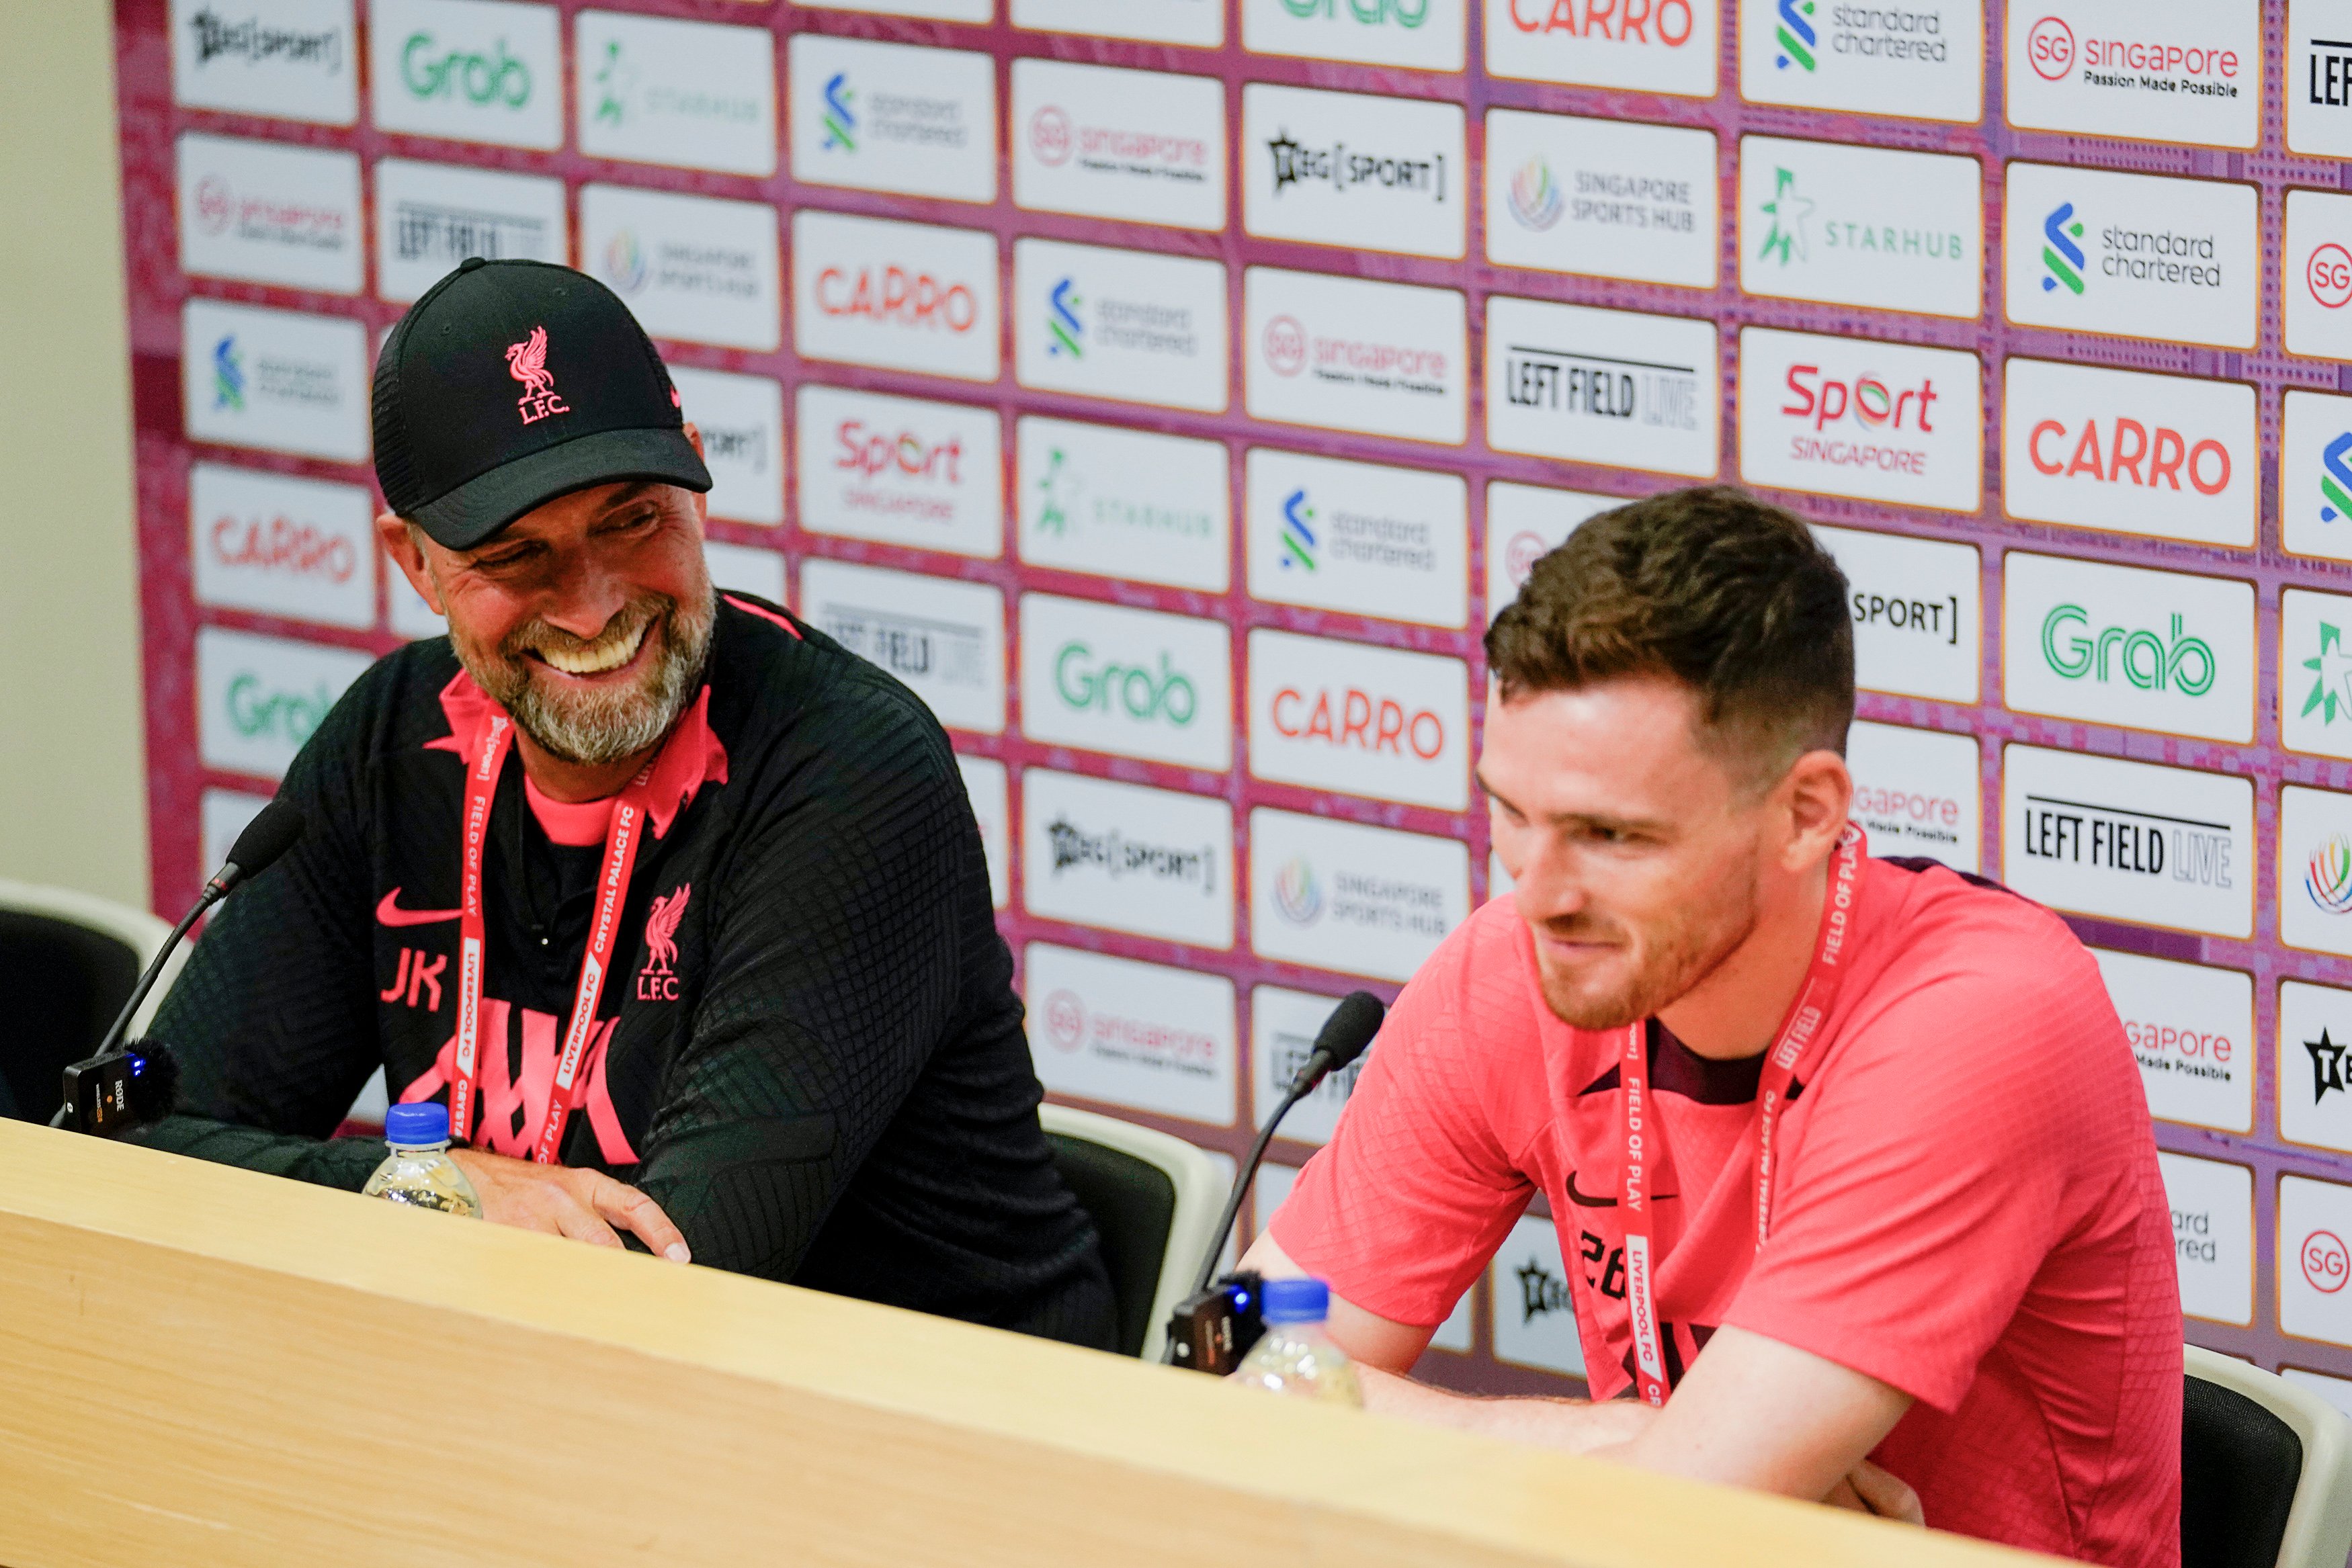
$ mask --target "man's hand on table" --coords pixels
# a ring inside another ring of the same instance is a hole
[[[600,1172],[533,1163],[465,1148],[452,1148],[448,1154],[470,1179],[483,1204],[483,1218],[494,1223],[570,1238],[609,1248],[624,1247],[615,1228],[635,1234],[655,1254],[681,1264],[690,1261],[690,1250],[678,1229],[652,1197]]]

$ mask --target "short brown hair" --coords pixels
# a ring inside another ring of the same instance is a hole
[[[1853,635],[1843,574],[1801,518],[1727,486],[1666,492],[1597,515],[1538,561],[1517,599],[1496,617],[1484,640],[1488,665],[1506,702],[1527,693],[1574,689],[1617,676],[1668,676],[1696,693],[1708,738],[1755,782],[1774,781],[1801,753],[1819,748],[1843,753],[1854,706]]]

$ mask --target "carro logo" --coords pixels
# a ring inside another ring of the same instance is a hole
[[[1087,1030],[1087,1015],[1083,1002],[1076,995],[1066,989],[1057,989],[1048,996],[1044,1011],[1049,1038],[1057,1048],[1066,1051],[1076,1051],[1083,1042]]]
[[[1303,857],[1294,857],[1284,863],[1277,872],[1273,883],[1273,897],[1277,910],[1287,922],[1303,926],[1314,924],[1323,913],[1323,894],[1311,864]]]
[[[961,436],[928,443],[913,431],[903,429],[891,435],[866,424],[860,419],[841,420],[836,431],[839,454],[833,466],[870,480],[887,472],[900,476],[959,486],[963,482],[959,465],[964,452]]]
[[[2060,17],[2045,16],[2035,22],[2029,31],[2026,42],[2028,61],[2037,75],[2049,81],[2057,81],[2065,78],[2072,68],[2075,55],[2075,42],[2069,26]]]
[[[1296,567],[1310,572],[1318,569],[1315,552],[1318,541],[1313,526],[1316,514],[1303,487],[1292,492],[1283,502],[1283,526],[1280,541],[1280,567],[1286,570]]]
[[[820,151],[838,149],[855,153],[857,146],[856,136],[858,121],[852,104],[856,92],[849,86],[846,72],[835,72],[825,83],[823,89],[824,104],[821,120],[824,134],[820,145]]]
[[[1696,22],[1688,0],[1508,0],[1508,16],[1517,30],[1528,34],[1563,33],[1572,37],[1678,47],[1690,40]]]
[[[1377,697],[1353,687],[1337,695],[1327,689],[1317,692],[1312,702],[1297,687],[1285,687],[1276,693],[1271,705],[1271,721],[1276,731],[1288,739],[1321,741],[1331,746],[1403,757],[1406,749],[1423,761],[1437,759],[1446,748],[1444,719],[1427,708],[1410,711],[1391,697]]]
[[[2083,634],[2090,622],[2081,605],[2063,603],[2054,606],[2045,617],[2041,631],[2041,650],[2051,670],[2067,679],[2093,678],[2105,685],[2117,670],[2130,685],[2144,690],[2175,689],[2189,696],[2201,696],[2212,689],[2219,669],[2211,646],[2202,639],[2185,634],[2183,616],[2171,615],[2169,643],[2149,630],[2106,626],[2094,636]]]
[[[1069,708],[1083,712],[1121,712],[1139,722],[1162,720],[1181,729],[1191,725],[1198,715],[1199,700],[1193,681],[1174,668],[1169,653],[1160,650],[1156,672],[1143,664],[1094,664],[1095,655],[1089,643],[1074,639],[1058,649],[1054,663],[1054,691]]]
[[[2054,292],[2062,284],[2076,296],[2084,292],[2085,253],[2078,243],[2085,232],[2085,225],[2074,217],[2075,208],[2071,202],[2061,204],[2044,217],[2043,231],[2045,241],[2042,257],[2048,271],[2040,283],[2043,292]]]
[[[2323,1229],[2308,1234],[2297,1252],[2304,1277],[2318,1291],[2332,1294],[2341,1290],[2352,1276],[2352,1251],[2348,1251],[2344,1242],[2332,1232]]]
[[[1808,72],[1815,71],[1817,63],[1813,51],[1818,45],[1818,35],[1810,20],[1816,9],[1814,0],[1779,0],[1778,8],[1780,20],[1775,36],[1780,47],[1775,62],[1777,69],[1786,70],[1794,65]]]
[[[2352,914],[2352,842],[2340,833],[2330,833],[2311,853],[2306,862],[2305,891],[2315,905],[2332,915]]]
[[[2340,243],[2329,242],[2315,247],[2306,265],[2306,283],[2313,298],[2326,308],[2336,309],[2352,302],[2352,252]]]
[[[828,266],[817,275],[815,300],[823,314],[837,317],[863,317],[902,326],[961,334],[971,330],[979,318],[979,303],[972,288],[962,282],[947,283],[929,271],[891,264],[879,268],[870,265],[859,266],[854,277],[841,266]]]
[[[1049,105],[1039,108],[1032,116],[1028,128],[1032,152],[1041,162],[1055,168],[1066,163],[1071,154],[1073,142],[1072,126],[1069,115],[1059,106]]]
[[[217,517],[207,534],[214,557],[222,566],[250,568],[323,580],[339,585],[351,580],[358,565],[358,556],[349,538],[324,531],[310,522],[298,522],[280,513],[265,521],[257,516],[247,520],[226,513]]]
[[[2227,446],[2214,438],[2199,439],[2192,446],[2179,431],[2160,424],[2152,432],[2139,419],[2115,417],[2104,447],[2096,416],[2086,421],[2068,456],[2062,461],[2054,453],[2064,448],[2069,427],[2062,420],[2045,419],[2035,423],[2027,444],[2033,468],[2045,476],[2087,476],[2109,484],[2129,483],[2149,490],[2163,486],[2179,493],[2184,476],[2196,494],[2216,496],[2228,488],[2233,465]],[[2045,450],[2044,441],[2053,437],[2056,444]]]
[[[1263,333],[1264,350],[1270,367],[1284,377],[1296,376],[1305,368],[1307,356],[1307,336],[1304,328],[1295,318],[1286,315],[1275,318],[1266,324]]]
[[[1065,276],[1055,284],[1048,296],[1050,315],[1047,322],[1049,356],[1079,359],[1084,357],[1083,339],[1085,327],[1076,309],[1085,302],[1076,293],[1074,279]]]

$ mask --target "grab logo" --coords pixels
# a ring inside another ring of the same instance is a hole
[[[2045,16],[2035,22],[2028,32],[2026,43],[2028,61],[2036,74],[2046,81],[2062,80],[2072,68],[2075,56],[2075,42],[2071,27],[2060,17]]]
[[[1255,778],[1457,811],[1467,806],[1468,669],[1462,660],[1259,629],[1249,635],[1249,769]]]

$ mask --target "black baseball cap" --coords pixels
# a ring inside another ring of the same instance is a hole
[[[678,396],[655,348],[625,304],[599,281],[568,267],[535,261],[467,259],[419,298],[388,334],[374,371],[373,417],[375,475],[388,507],[449,549],[471,549],[532,508],[577,489],[624,480],[660,480],[702,493],[712,487],[709,473],[684,434]]]

